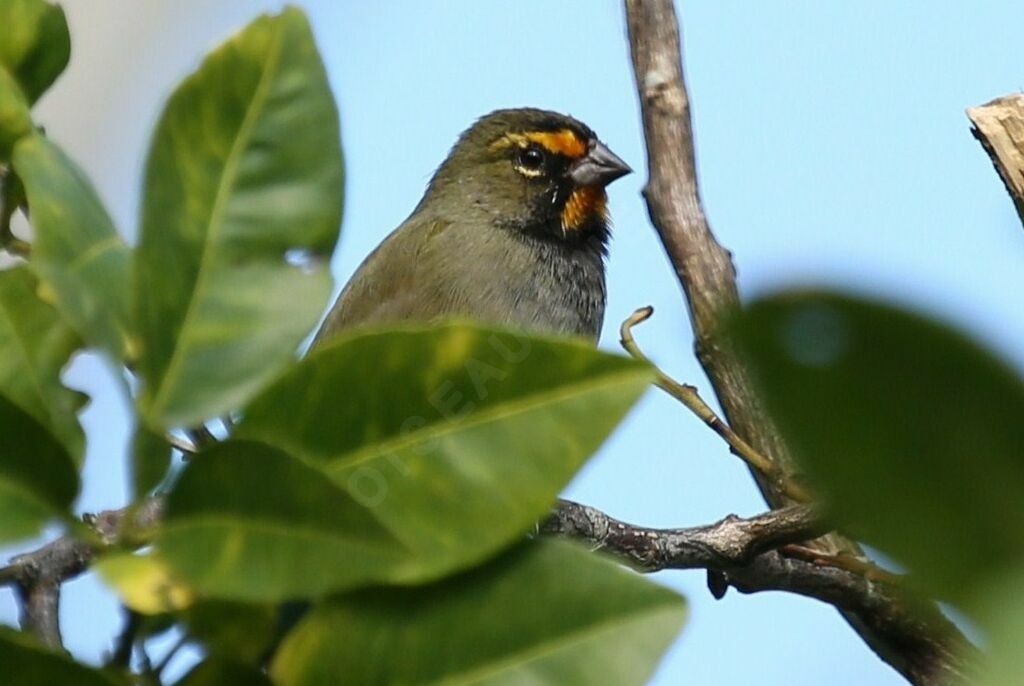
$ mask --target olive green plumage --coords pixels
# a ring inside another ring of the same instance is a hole
[[[464,132],[434,175],[423,198],[410,216],[365,259],[333,305],[314,344],[352,327],[399,321],[427,321],[452,315],[533,332],[582,335],[596,340],[603,320],[605,303],[605,259],[608,230],[603,187],[630,170],[599,141],[591,130],[571,117],[535,109],[500,110],[485,116]]]

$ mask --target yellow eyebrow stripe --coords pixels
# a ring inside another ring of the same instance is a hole
[[[527,139],[540,145],[551,152],[564,155],[571,158],[579,158],[585,155],[587,148],[586,142],[580,139],[574,131],[567,129],[563,129],[556,132],[533,132],[525,134]]]
[[[539,145],[552,153],[564,155],[570,158],[575,159],[583,157],[587,151],[587,142],[583,140],[571,129],[562,129],[557,131],[538,131],[523,133],[509,133],[491,144],[491,150],[497,150],[508,147],[513,144],[524,146],[531,142]]]

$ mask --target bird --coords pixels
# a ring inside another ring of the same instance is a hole
[[[413,212],[365,258],[328,312],[310,348],[316,348],[345,330],[401,322],[429,322],[444,318],[459,317],[528,333],[584,337],[596,342],[602,326],[606,302],[605,264],[611,228],[605,186],[632,171],[588,126],[570,116],[536,108],[500,109],[483,116],[463,132],[433,175]]]

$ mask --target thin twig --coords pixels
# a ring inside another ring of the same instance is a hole
[[[174,448],[188,455],[193,455],[199,452],[199,449],[195,443],[183,437],[178,436],[171,432],[166,432],[165,437],[166,441]]]
[[[653,307],[647,306],[638,309],[620,325],[620,344],[633,358],[646,362],[654,367],[657,373],[655,384],[664,391],[679,401],[696,415],[728,444],[732,453],[741,458],[749,467],[775,483],[779,491],[796,502],[809,502],[813,499],[803,488],[785,476],[772,459],[760,453],[728,426],[701,397],[696,387],[678,382],[669,376],[650,361],[637,344],[632,333],[633,327],[649,319],[653,314]]]
[[[186,429],[185,433],[193,445],[192,453],[197,453],[208,447],[218,443],[219,439],[214,435],[206,425],[201,425],[193,428]]]
[[[116,642],[114,650],[107,665],[125,668],[130,668],[138,632],[142,624],[142,615],[129,608],[124,608],[125,616],[125,624]]]

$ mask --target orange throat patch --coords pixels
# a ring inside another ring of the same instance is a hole
[[[579,230],[589,219],[596,216],[603,220],[607,219],[607,197],[603,188],[592,186],[581,186],[573,191],[567,200],[561,214],[561,225],[564,232]]]

